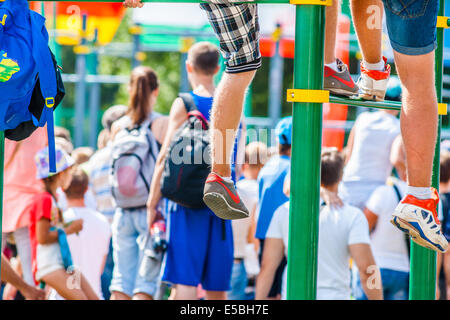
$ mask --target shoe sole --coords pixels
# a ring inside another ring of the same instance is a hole
[[[442,252],[442,253],[446,251],[441,246],[430,241],[425,239],[426,238],[423,232],[409,222],[399,217],[394,215],[390,222],[399,229],[404,232],[408,234],[414,242],[421,246],[438,252]]]
[[[364,100],[374,101],[383,102],[385,100],[385,96],[379,96],[375,94],[372,95],[368,94],[359,94],[359,98],[363,99]]]
[[[354,92],[347,90],[343,89],[329,88],[324,88],[324,90],[328,90],[333,95],[344,96],[348,97],[352,96],[356,96],[358,95],[358,91]]]
[[[218,193],[211,192],[203,195],[203,200],[208,207],[213,211],[216,216],[222,219],[229,220],[236,220],[246,218],[250,215],[243,211],[234,208],[230,206],[226,200],[222,195]]]

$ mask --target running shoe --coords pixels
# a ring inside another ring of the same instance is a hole
[[[220,218],[230,220],[240,219],[249,217],[249,212],[240,198],[236,190],[233,182],[227,182],[218,175],[214,173],[210,173],[207,178],[204,189],[204,194],[203,199],[206,205]]]
[[[375,70],[369,70],[365,68],[363,61],[361,61],[361,75],[357,83],[359,87],[360,91],[359,97],[365,100],[384,101],[391,69],[390,65],[387,62],[387,58],[383,56],[383,59],[385,63],[385,67],[383,71]]]
[[[447,251],[448,243],[441,231],[441,228],[439,220],[437,216],[437,208],[439,201],[439,196],[436,189],[433,188],[433,198],[424,200],[418,199],[411,195],[407,195],[399,204],[395,210],[391,220],[391,223],[404,232],[408,233],[414,242],[422,246],[439,252],[443,252]]]
[[[324,90],[329,90],[332,94],[337,95],[350,96],[358,94],[359,88],[354,82],[347,67],[340,59],[336,59],[337,67],[339,71],[335,71],[335,70],[325,65],[324,72]]]

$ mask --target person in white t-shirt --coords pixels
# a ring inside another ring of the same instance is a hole
[[[387,178],[391,173],[395,163],[392,163],[390,155],[393,142],[396,137],[400,135],[400,120],[397,118],[398,110],[382,110],[374,112],[365,112],[359,115],[350,134],[347,147],[346,165],[344,171],[343,179],[339,189],[339,194],[344,201],[363,210],[364,206],[370,195],[378,186],[384,185]]]
[[[84,200],[84,195],[88,188],[88,177],[84,171],[78,167],[74,169],[72,181],[70,185],[65,191],[67,199],[68,208],[63,214],[64,220],[68,222],[79,219],[83,219],[83,230],[77,234],[72,234],[67,237],[71,253],[74,266],[81,271],[97,295],[102,299],[101,280],[101,276],[109,249],[109,245],[111,236],[111,228],[107,218],[98,212],[86,207]]]
[[[364,291],[370,299],[378,300],[383,298],[382,285],[378,268],[373,257],[370,244],[368,224],[362,212],[357,208],[344,203],[342,207],[330,207],[321,202],[319,221],[317,295],[317,300],[349,300],[351,296],[349,262],[352,257],[360,272]],[[275,271],[284,254],[287,255],[289,231],[289,202],[285,202],[275,213],[270,224],[266,237],[261,270],[256,282],[256,299],[266,299]],[[326,149],[322,152],[321,179],[321,186],[332,192],[336,192],[342,176],[344,160],[340,153],[335,149]],[[286,293],[287,277],[285,268],[283,276],[282,299],[286,299]]]
[[[249,209],[250,217],[231,221],[232,225],[234,249],[234,260],[231,283],[231,289],[227,294],[229,300],[246,300],[247,296],[245,290],[248,283],[249,271],[253,271],[255,275],[259,272],[259,264],[257,254],[259,247],[259,241],[255,237],[256,224],[255,217],[259,200],[258,190],[259,186],[257,179],[259,173],[267,159],[267,146],[261,142],[250,142],[245,149],[245,159],[242,168],[244,179],[239,180],[236,184],[237,192],[247,208]]]
[[[371,240],[372,248],[376,263],[380,268],[383,286],[384,296],[385,300],[408,300],[409,276],[409,250],[406,235],[390,223],[392,213],[405,194],[407,186],[405,182],[395,178],[389,178],[388,183],[377,188],[372,194],[366,204],[364,212],[368,221],[371,232]],[[354,288],[354,295],[357,300],[367,300],[366,295],[362,292],[359,278]]]

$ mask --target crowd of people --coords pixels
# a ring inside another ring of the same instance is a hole
[[[130,76],[128,106],[112,106],[103,116],[97,151],[85,147],[73,149],[69,132],[61,127],[56,130],[56,173],[49,173],[49,158],[44,131],[38,129],[27,141],[6,143],[4,215],[2,234],[2,281],[10,282],[3,289],[3,298],[111,300],[190,299],[286,299],[290,179],[302,179],[290,176],[292,117],[283,118],[274,129],[278,147],[275,152],[259,141],[246,144],[245,119],[241,117],[244,95],[261,63],[257,4],[251,3],[237,4],[219,0],[201,4],[218,36],[222,53],[226,59],[226,72],[216,89],[214,77],[219,70],[219,48],[208,42],[198,42],[189,49],[186,68],[192,91],[175,98],[168,117],[153,111],[159,92],[159,77],[150,67],[135,67]],[[450,254],[446,253],[450,233],[449,218],[450,150],[443,143],[441,159],[441,202],[435,189],[431,188],[431,172],[437,123],[437,108],[433,69],[438,1],[415,1],[405,6],[401,1],[384,1],[387,25],[403,92],[401,122],[396,111],[368,111],[358,115],[344,152],[330,147],[322,149],[318,252],[317,299],[404,299],[408,297],[410,240],[438,252],[437,298],[450,297]],[[381,28],[369,28],[366,22],[368,5],[381,7],[382,1],[351,1],[353,20],[363,56],[360,80],[355,85],[345,64],[335,57],[336,25],[340,2],[336,1],[326,11],[324,89],[336,94],[380,101],[384,99],[390,75],[390,66],[381,53]],[[125,0],[127,7],[141,7],[140,0]],[[418,27],[422,37],[410,37]],[[410,16],[409,10],[422,13]]]

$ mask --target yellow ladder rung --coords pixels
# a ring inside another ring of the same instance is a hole
[[[332,4],[332,0],[290,0],[290,4],[297,5],[320,5],[331,6]]]
[[[329,91],[327,90],[318,90],[296,89],[288,89],[287,92],[287,101],[290,102],[294,102],[317,103],[328,103],[329,101]]]

